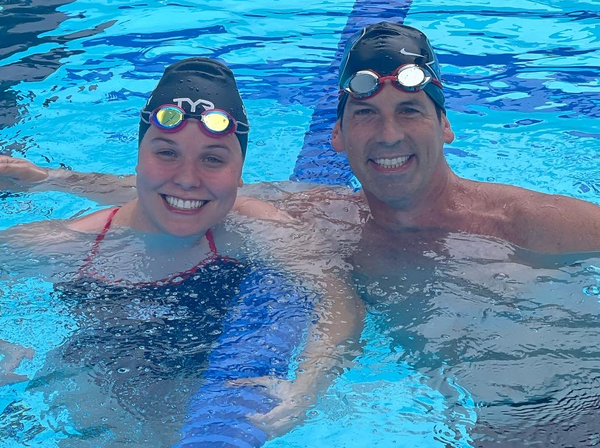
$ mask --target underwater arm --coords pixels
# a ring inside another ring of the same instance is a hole
[[[26,160],[7,156],[0,156],[0,190],[15,191],[57,191],[69,193],[96,201],[100,204],[113,205],[122,205],[135,197],[135,175],[121,176],[97,173],[87,173],[58,169],[51,169],[40,167]]]
[[[288,432],[304,420],[308,409],[314,405],[320,393],[324,392],[360,352],[359,339],[363,329],[364,309],[362,301],[350,287],[336,275],[327,275],[321,278],[326,284],[326,291],[323,298],[315,306],[313,312],[314,319],[309,329],[305,346],[298,358],[298,366],[295,372],[295,379],[291,380],[268,377],[251,379],[249,383],[265,387],[268,394],[280,399],[280,403],[267,413],[250,415],[250,420],[272,437],[278,437]]]
[[[14,373],[14,369],[18,367],[23,359],[32,359],[34,354],[34,350],[23,346],[0,339],[0,387],[4,385],[25,381],[29,379],[27,376]]]
[[[16,225],[0,232],[0,280],[20,278],[29,276],[52,281],[53,276],[58,274],[63,280],[78,269],[87,253],[95,234],[78,231],[69,227],[69,221],[61,220],[47,220]]]

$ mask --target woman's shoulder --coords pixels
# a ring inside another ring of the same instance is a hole
[[[86,233],[99,233],[107,229],[110,225],[112,219],[119,209],[118,207],[113,207],[111,208],[103,209],[73,220],[67,221],[66,225],[68,229],[79,232]]]
[[[9,240],[13,243],[21,242],[24,245],[45,242],[49,243],[55,241],[66,242],[79,239],[78,235],[100,233],[105,227],[117,209],[115,208],[110,208],[97,211],[76,219],[56,219],[20,224],[9,228],[1,232],[1,236],[0,241]]]

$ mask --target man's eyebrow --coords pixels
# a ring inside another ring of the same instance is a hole
[[[423,106],[423,104],[422,102],[415,99],[407,99],[409,100],[399,101],[401,102],[397,103],[397,106]]]
[[[367,105],[367,99],[356,98],[352,96],[350,96],[348,100],[348,104],[355,105]]]
[[[361,106],[378,107],[373,104],[368,102],[368,98],[365,99],[357,98],[350,96],[348,100],[348,105]],[[397,103],[396,106],[423,106],[423,103],[417,99],[411,99],[402,100]]]

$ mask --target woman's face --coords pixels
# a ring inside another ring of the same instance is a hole
[[[210,137],[200,130],[196,119],[189,119],[187,124],[180,131],[167,133],[154,126],[150,126],[140,144],[138,156],[137,174],[138,214],[135,218],[141,231],[159,232],[181,237],[203,234],[222,220],[232,208],[236,199],[238,187],[242,186],[241,175],[243,160],[240,144],[234,133],[220,138]]]

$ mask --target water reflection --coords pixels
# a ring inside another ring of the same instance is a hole
[[[403,361],[425,376],[432,389],[442,392],[449,406],[449,422],[453,411],[464,406],[460,392],[449,385],[458,384],[469,393],[477,407],[477,421],[470,431],[474,446],[523,446],[528,443],[555,444],[559,446],[591,446],[598,437],[597,425],[600,377],[600,323],[598,298],[584,293],[585,287],[597,281],[592,259],[573,264],[556,263],[557,257],[532,256],[503,242],[469,235],[426,235],[412,234],[412,242],[385,243],[364,235],[353,255],[357,288],[366,301],[382,337],[392,341],[390,351],[403,350]]]
[[[31,82],[44,80],[58,69],[65,58],[75,54],[83,53],[83,50],[68,50],[65,45],[72,40],[92,36],[112,25],[114,21],[108,22],[89,30],[84,30],[65,35],[54,35],[50,32],[58,29],[61,23],[71,18],[63,12],[57,11],[60,7],[74,2],[76,0],[31,0],[26,2],[18,1],[4,1],[0,3],[2,10],[0,17],[0,33],[3,37],[0,46],[0,59],[5,60],[21,54],[20,59],[0,66],[0,129],[11,126],[20,121],[28,113],[24,99],[12,87],[23,82]],[[53,49],[37,52],[36,48],[44,49],[44,44],[53,44]],[[8,147],[9,150],[22,150],[22,145]]]

